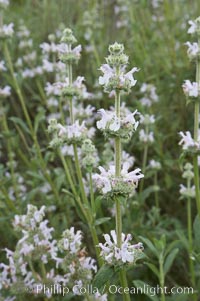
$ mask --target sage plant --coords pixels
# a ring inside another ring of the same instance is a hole
[[[91,202],[89,202],[84,185],[84,182],[78,152],[78,146],[85,146],[84,151],[89,150],[88,154],[93,151],[92,143],[85,143],[84,141],[93,136],[94,130],[88,130],[85,125],[85,121],[79,122],[74,113],[74,102],[78,99],[90,96],[89,95],[83,82],[85,77],[78,76],[76,80],[73,81],[73,72],[72,68],[74,63],[77,63],[80,57],[81,45],[72,48],[76,41],[71,29],[66,28],[61,39],[61,43],[58,47],[59,56],[61,61],[66,64],[67,74],[63,82],[56,82],[52,88],[57,90],[57,94],[63,97],[68,102],[69,114],[69,124],[65,126],[60,123],[58,123],[56,119],[50,119],[49,124],[48,131],[54,136],[50,143],[51,147],[59,148],[65,145],[72,146],[73,150],[75,168],[80,190],[80,196],[76,189],[76,183],[74,183],[68,163],[61,151],[59,153],[65,172],[67,180],[78,205],[84,217],[87,222],[92,235],[93,241],[100,266],[102,262],[99,256],[99,251],[96,246],[99,244],[95,226],[95,205],[91,171],[92,173],[92,166],[94,162],[92,155],[86,157],[84,163],[88,166],[89,164],[89,184],[90,188]]]
[[[110,199],[115,203],[116,211],[116,229],[111,231],[111,235],[107,234],[104,235],[105,240],[104,244],[100,243],[99,245],[104,262],[119,269],[120,278],[121,284],[124,289],[128,286],[126,274],[126,266],[134,263],[141,255],[143,247],[141,243],[132,246],[130,242],[132,238],[131,234],[125,235],[122,231],[122,212],[121,214],[122,201],[126,201],[131,192],[137,188],[139,180],[144,177],[139,168],[129,172],[129,165],[126,161],[122,166],[122,143],[129,141],[133,133],[137,128],[139,123],[136,119],[137,111],[124,116],[121,111],[121,93],[130,93],[131,89],[136,83],[133,74],[139,70],[135,67],[126,73],[126,69],[128,64],[128,57],[124,52],[124,45],[115,43],[109,46],[109,55],[106,59],[106,63],[99,68],[104,75],[99,77],[99,84],[103,86],[105,92],[115,97],[115,112],[100,109],[99,112],[101,118],[97,123],[97,128],[102,131],[106,138],[114,139],[114,144],[115,164],[106,171],[101,165],[99,168],[100,174],[94,174],[94,178],[97,187],[106,198]],[[123,300],[130,300],[130,295],[123,292]]]
[[[74,227],[64,230],[60,239],[53,238],[54,228],[48,226],[49,221],[45,217],[46,206],[42,206],[39,210],[36,206],[28,205],[26,215],[15,215],[13,225],[16,231],[20,233],[20,237],[13,251],[6,248],[5,250],[8,263],[0,263],[0,293],[2,296],[9,296],[13,300],[21,300],[22,297],[27,298],[29,294],[36,296],[41,296],[46,300],[51,299],[59,300],[60,296],[64,297],[63,293],[68,294],[70,290],[74,296],[81,296],[81,288],[91,286],[92,280],[97,270],[96,262],[93,258],[88,257],[85,249],[82,244],[82,234],[81,230],[75,231]],[[98,290],[86,290],[88,291],[84,294],[87,301],[91,300],[106,301],[107,297],[106,293],[102,295]],[[67,287],[67,292],[64,287]]]
[[[194,256],[194,245],[193,240],[192,219],[192,213],[191,200],[195,198],[195,186],[191,184],[194,178],[193,167],[190,163],[186,163],[184,167],[184,170],[182,176],[186,181],[186,186],[182,184],[180,184],[180,193],[183,199],[187,200],[187,228],[188,242],[187,249],[188,247],[189,260],[189,264],[191,279],[192,284],[195,289],[196,286],[196,281],[195,268],[194,263],[195,265]],[[195,293],[193,296],[193,300],[197,301],[197,296]]]
[[[188,47],[188,56],[190,60],[195,62],[196,68],[196,81],[192,82],[189,80],[185,80],[183,87],[184,94],[185,94],[187,99],[187,103],[194,102],[194,133],[193,138],[191,133],[188,130],[186,133],[180,132],[182,138],[179,144],[182,145],[183,151],[190,153],[193,157],[194,175],[195,190],[196,194],[196,198],[197,210],[200,218],[200,198],[199,177],[198,156],[200,148],[199,125],[199,96],[200,86],[199,88],[200,82],[200,16],[194,21],[189,21],[190,27],[187,32],[197,37],[197,42],[192,43],[188,42],[186,44]]]

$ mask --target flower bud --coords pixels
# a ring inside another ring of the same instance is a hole
[[[124,50],[124,45],[122,44],[120,44],[116,42],[115,43],[109,46],[109,51],[111,55],[118,55],[122,54]]]
[[[61,42],[64,42],[68,44],[72,44],[71,45],[76,43],[77,41],[73,34],[72,30],[68,28],[66,28],[63,32],[62,39],[61,37]]]

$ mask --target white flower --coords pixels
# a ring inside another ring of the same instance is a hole
[[[27,63],[30,64],[30,62],[32,62],[36,60],[37,55],[36,51],[33,51],[29,53],[28,54],[23,56],[23,60]]]
[[[0,29],[0,36],[5,37],[11,37],[13,35],[14,31],[13,29],[14,25],[15,24],[11,23],[7,25],[3,25]]]
[[[111,191],[112,189],[110,180],[107,176],[107,174],[106,170],[102,167],[100,165],[99,169],[101,173],[100,175],[98,174],[94,174],[93,178],[96,184],[97,188],[101,189],[103,194],[105,194]]]
[[[154,115],[144,114],[146,115],[140,115],[140,123],[146,125],[150,125],[155,123],[155,119]]]
[[[34,246],[31,244],[23,243],[22,247],[21,248],[19,253],[26,256],[27,255],[31,253],[34,249]]]
[[[111,131],[115,131],[114,132],[119,130],[120,128],[120,118],[119,118],[114,114],[112,122],[109,126],[109,128]]]
[[[139,138],[141,142],[148,143],[153,143],[154,141],[154,133],[152,132],[145,133],[144,129],[141,129],[139,132]]]
[[[109,233],[112,235],[106,234],[104,234],[105,242],[104,244],[100,243],[99,246],[101,248],[101,252],[100,254],[108,264],[113,264],[111,265],[118,264],[133,263],[136,261],[137,257],[137,251],[135,250],[142,250],[143,248],[142,242],[135,245],[130,245],[130,240],[132,240],[132,238],[131,234],[125,235],[123,232],[121,235],[121,247],[119,248],[117,244],[117,238],[115,230],[113,230]]]
[[[19,43],[18,47],[21,49],[27,48],[31,48],[33,46],[33,42],[32,39],[28,39],[30,40],[21,40]]]
[[[40,48],[41,48],[43,53],[51,53],[49,52],[56,53],[58,50],[58,45],[56,45],[56,44],[52,42],[51,44],[45,42],[41,44],[40,43]]]
[[[156,88],[155,86],[151,84],[143,83],[140,89],[140,92],[145,94],[145,96],[140,100],[143,105],[146,106],[150,107],[152,104],[153,103],[158,102],[158,96],[156,92]]]
[[[61,92],[60,88],[57,84],[53,84],[53,85],[48,82],[47,83],[45,89],[46,93],[48,96],[51,95],[60,96]]]
[[[7,97],[11,95],[11,87],[9,86],[5,86],[4,88],[0,88],[0,97]]]
[[[80,260],[81,265],[84,269],[94,271],[96,274],[97,270],[96,261],[90,257],[81,257]],[[90,280],[89,278],[88,280]],[[92,274],[91,275],[92,277]]]
[[[25,78],[33,78],[35,75],[35,73],[33,69],[28,69],[28,68],[22,71],[22,77]]]
[[[5,66],[5,62],[4,61],[0,61],[0,71],[6,71],[7,69]]]
[[[103,73],[103,76],[100,76],[99,79],[99,84],[102,85],[107,85],[109,82],[110,78],[114,76],[114,71],[108,64],[104,64],[100,67],[100,71],[104,72]]]
[[[189,58],[192,59],[196,58],[199,53],[199,48],[198,43],[194,42],[194,43],[187,42],[184,44],[188,46],[188,48],[187,53]]]
[[[94,300],[99,301],[107,301],[107,294],[104,294],[102,295],[98,292],[97,291],[94,295]]]
[[[6,8],[9,4],[9,0],[0,0],[0,7],[2,8]]]
[[[70,139],[79,138],[86,133],[87,130],[85,126],[85,121],[83,121],[80,125],[78,120],[76,120],[74,124],[70,125],[65,127],[60,124],[57,125],[58,130],[58,135],[59,137],[63,137],[70,140]]]
[[[195,186],[193,185],[192,187],[188,188],[186,187],[182,184],[180,184],[180,191],[179,189],[180,194],[184,196],[185,197],[187,197],[194,198],[196,194],[195,191]]]
[[[191,83],[190,80],[185,80],[185,83],[182,85],[183,89],[185,95],[189,97],[198,97],[199,93],[198,92],[198,83],[196,82]]]
[[[25,25],[24,27],[23,23],[21,26],[20,24],[20,30],[16,33],[17,37],[21,38],[20,39],[24,38],[28,38],[30,36],[30,32],[26,27]]]
[[[135,129],[136,130],[139,124],[139,122],[135,120],[134,116],[138,114],[137,110],[136,110],[132,113],[126,114],[128,115],[124,118],[123,119],[123,123],[132,123],[130,124],[134,125]]]
[[[39,75],[43,74],[43,68],[41,66],[37,66],[37,67],[33,69],[33,71],[35,75]]]
[[[122,76],[120,76],[120,81],[121,79],[123,84],[125,78],[125,80],[129,80],[130,84],[130,87],[136,86],[135,85],[137,81],[137,79],[136,81],[133,77],[133,73],[138,72],[139,70],[139,69],[135,67],[133,68],[128,72]]]
[[[125,162],[122,167],[121,174],[119,178],[115,178],[115,166],[111,164],[107,172],[102,166],[99,166],[99,168],[100,174],[94,174],[93,178],[96,184],[97,188],[101,190],[103,194],[106,194],[113,191],[120,189],[120,192],[123,193],[123,185],[125,190],[127,193],[127,188],[129,192],[135,189],[138,185],[139,180],[145,176],[139,172],[142,171],[138,168],[133,171],[129,172],[128,171],[128,170],[130,166],[127,161]]]
[[[39,209],[41,210],[36,210],[34,213],[34,218],[36,221],[37,222],[41,222],[42,221],[44,216],[45,216],[45,206],[43,206]]]
[[[76,233],[74,227],[70,227],[72,228],[66,230],[63,234],[63,247],[65,251],[69,251],[70,253],[75,254],[79,251],[82,243],[82,233],[79,229]]]
[[[105,129],[107,124],[107,123],[111,121],[113,117],[113,114],[111,112],[107,112],[103,109],[101,109],[98,111],[101,115],[102,119],[99,121],[97,121],[97,128],[103,130],[101,129]]]
[[[54,72],[54,64],[46,59],[43,59],[43,66],[42,67],[44,71],[52,73],[50,72]]]
[[[190,34],[192,34],[196,32],[197,28],[197,26],[196,21],[189,20],[188,22],[190,26],[190,27],[187,32]]]
[[[116,23],[116,27],[118,28],[127,27],[129,23],[128,20],[124,19],[126,20],[121,20],[120,22],[119,19]]]
[[[159,170],[161,167],[161,166],[160,162],[156,161],[152,159],[152,160],[149,161],[149,167],[153,169]]]
[[[72,53],[73,54],[78,58],[80,57],[80,53],[82,49],[82,47],[83,46],[79,45],[72,49],[70,49],[68,45],[64,43],[60,43],[62,44],[57,45],[57,51],[62,55],[68,54]]]
[[[129,172],[128,171],[130,167],[128,162],[125,162],[123,165],[123,167],[121,171],[121,174],[123,177],[124,182],[131,183],[135,185],[137,188],[139,180],[145,176],[139,172],[142,170],[138,168],[133,171]]]
[[[200,138],[198,135],[198,139],[199,140],[195,141],[194,140],[192,137],[191,133],[188,131],[185,132],[187,133],[183,133],[182,131],[180,132],[179,133],[182,138],[180,142],[179,141],[179,145],[182,145],[183,146],[183,150],[187,150],[191,148],[194,148],[198,150],[200,149]]]

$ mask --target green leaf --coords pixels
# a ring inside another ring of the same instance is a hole
[[[97,226],[101,224],[105,223],[111,219],[110,217],[103,217],[105,218],[100,218],[96,220],[94,224]]]
[[[63,192],[73,199],[74,199],[74,195],[69,191],[65,189],[62,189],[62,193]]]
[[[113,267],[105,264],[106,265],[104,265],[100,268],[98,272],[95,276],[93,282],[93,287],[95,287],[99,289],[100,290],[109,279],[114,276],[115,272]]]
[[[167,256],[170,251],[176,247],[177,247],[178,244],[181,244],[181,241],[180,240],[176,240],[174,241],[168,245],[165,251],[165,256]]]
[[[200,219],[199,215],[197,215],[194,222],[193,226],[194,232],[194,237],[195,245],[197,249],[200,249]]]
[[[148,239],[141,236],[138,237],[147,245],[147,246],[152,252],[156,257],[159,257],[159,253],[156,249],[152,242]]]
[[[186,237],[184,232],[180,230],[177,230],[176,232],[181,242],[185,248],[187,251],[188,249],[188,242],[187,237]]]
[[[147,296],[153,301],[159,301],[159,297],[158,299],[157,295],[154,295],[154,291],[145,290],[146,287],[148,287],[148,284],[140,280],[134,280],[133,283],[136,288],[141,289],[137,291],[140,291]]]
[[[158,278],[159,280],[159,275],[160,277],[159,272],[159,271],[157,267],[153,264],[147,262],[145,263],[151,270]]]
[[[153,185],[149,187],[144,190],[143,191],[140,197],[141,202],[144,202],[150,195],[152,193],[156,191],[159,191],[159,186],[155,185]]]
[[[164,274],[166,275],[170,269],[177,254],[178,254],[179,250],[177,247],[176,249],[172,250],[167,257],[165,262],[164,265]]]
[[[27,171],[27,174],[34,178],[35,178],[41,181],[44,181],[44,177],[40,174],[36,172],[32,171],[28,170],[30,171]]]
[[[42,107],[38,113],[35,118],[34,127],[34,132],[37,133],[40,122],[45,119],[45,111]]]
[[[20,125],[20,126],[23,130],[29,134],[30,134],[30,131],[26,123],[21,119],[17,117],[10,117],[9,119],[15,123],[19,125]]]

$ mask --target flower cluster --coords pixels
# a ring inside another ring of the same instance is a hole
[[[82,161],[82,165],[90,172],[92,171],[93,167],[97,164],[99,160],[96,149],[94,145],[90,139],[85,139],[87,140],[84,140],[81,148],[82,150],[83,157]]]
[[[140,99],[141,104],[144,106],[151,107],[153,104],[154,103],[158,102],[158,96],[156,92],[156,88],[155,86],[151,84],[143,83],[140,89],[140,92],[145,95]]]
[[[185,133],[181,131],[180,133],[179,131],[179,133],[182,138],[179,143],[180,146],[181,144],[184,151],[199,152],[200,150],[200,136],[199,134],[198,138],[196,142],[192,137],[191,133],[188,131],[185,132]]]
[[[89,94],[87,91],[86,87],[83,83],[84,79],[84,77],[78,76],[76,80],[71,85],[69,81],[69,78],[67,77],[64,82],[56,82],[54,85],[55,90],[54,91],[54,94],[65,96],[71,96],[69,97],[75,96],[81,98],[88,98]],[[49,93],[47,89],[47,94]],[[55,91],[56,91],[58,92],[55,93]]]
[[[184,44],[188,46],[188,48],[187,53],[190,60],[193,60],[198,58],[200,53],[199,47],[198,43],[194,42],[194,43],[187,42]]]
[[[19,295],[26,294],[27,290],[33,294],[38,295],[37,285],[39,283],[41,287],[48,284],[65,285],[72,288],[75,283],[80,283],[84,286],[90,284],[93,278],[93,274],[98,270],[94,259],[86,256],[86,252],[82,245],[82,234],[80,230],[76,232],[73,227],[63,232],[62,238],[58,241],[52,238],[52,233],[55,229],[47,227],[48,220],[44,220],[45,212],[45,205],[38,210],[35,206],[29,205],[27,214],[22,216],[16,215],[13,224],[16,230],[22,231],[22,237],[17,243],[15,251],[5,249],[8,264],[0,263],[0,290],[5,291],[10,290],[12,300],[16,299],[12,295],[17,293],[17,288],[20,284],[20,288]],[[51,290],[45,291],[47,297],[51,298]],[[101,295],[95,295],[96,300],[100,300]],[[54,268],[49,269],[49,261]],[[79,291],[73,293],[79,295]],[[45,292],[41,288],[41,293]]]
[[[60,60],[65,63],[70,61],[71,62],[75,61],[76,62],[78,61],[80,57],[80,53],[82,49],[81,45],[79,45],[74,48],[72,48],[72,45],[76,43],[77,41],[73,34],[71,29],[67,28],[63,31],[63,34],[61,40],[61,44],[57,46],[57,52],[58,50]]]
[[[199,92],[198,83],[196,82],[191,83],[191,81],[189,80],[185,80],[184,84],[182,85],[184,94],[185,94],[187,98],[191,98],[195,100],[199,96]]]
[[[191,186],[191,182],[194,177],[193,168],[193,167],[190,163],[186,163],[184,167],[184,171],[182,175],[183,178],[187,180],[187,187],[182,184],[180,184],[180,189],[179,191],[182,196],[186,198],[194,198],[195,196],[195,185]]]
[[[193,21],[191,20],[188,21],[188,22],[190,26],[188,30],[188,33],[191,34],[200,34],[200,17],[197,18],[197,19]]]
[[[117,28],[124,28],[128,27],[129,23],[129,21],[127,17],[128,13],[127,15],[128,9],[129,9],[128,4],[126,0],[117,0],[116,3],[116,5],[114,7],[114,12],[117,18],[116,25]]]
[[[109,233],[112,235],[106,234],[104,234],[105,242],[104,244],[100,243],[99,246],[101,250],[101,251],[100,255],[102,256],[106,263],[110,264],[108,265],[120,266],[128,264],[134,264],[137,260],[141,258],[142,253],[143,249],[143,244],[141,243],[131,245],[130,240],[131,242],[132,238],[131,234],[125,235],[123,232],[121,235],[121,247],[118,247],[116,234],[115,230],[113,230]]]
[[[153,131],[149,131],[149,128],[155,123],[155,119],[154,115],[144,114],[146,115],[140,115],[140,122],[143,126],[144,124],[145,129],[141,129],[139,132],[139,140],[143,143],[153,143],[154,141],[154,135]]]
[[[9,0],[0,0],[0,9],[6,9],[7,8],[9,4]]]
[[[139,180],[145,176],[141,173],[141,169],[138,168],[133,171],[129,172],[128,173],[129,168],[129,164],[125,161],[122,168],[120,177],[115,177],[115,166],[110,166],[110,167],[107,172],[103,167],[99,167],[100,174],[94,174],[93,178],[95,182],[98,189],[106,196],[112,196],[112,197],[116,195],[128,195],[133,192],[137,188]]]
[[[97,128],[101,130],[104,134],[105,136],[114,137],[118,136],[122,139],[127,140],[131,138],[132,134],[137,128],[139,124],[138,120],[137,122],[134,116],[137,114],[137,110],[134,112],[124,116],[117,117],[115,112],[109,111],[105,111],[103,108],[98,111],[101,115],[101,120],[97,121]]]
[[[139,71],[139,69],[135,67],[130,70],[131,71],[126,72],[126,67],[128,63],[128,58],[129,57],[124,54],[124,47],[122,44],[114,43],[115,44],[109,46],[109,49],[110,55],[106,58],[107,64],[103,64],[100,68],[100,69],[103,74],[104,75],[99,77],[99,84],[104,86],[104,91],[108,93],[110,93],[114,91],[123,91],[129,93],[130,93],[131,89],[131,87],[135,86],[135,85],[137,81],[134,79],[133,74],[138,71]]]
[[[59,123],[58,124],[56,119],[50,119],[48,128],[48,132],[52,134],[53,134],[53,138],[50,143],[50,147],[57,147],[62,146],[66,143],[69,144],[78,143],[78,144],[86,138],[87,134],[87,129],[85,126],[84,120],[80,125],[78,119],[74,124],[70,125],[64,126]]]

